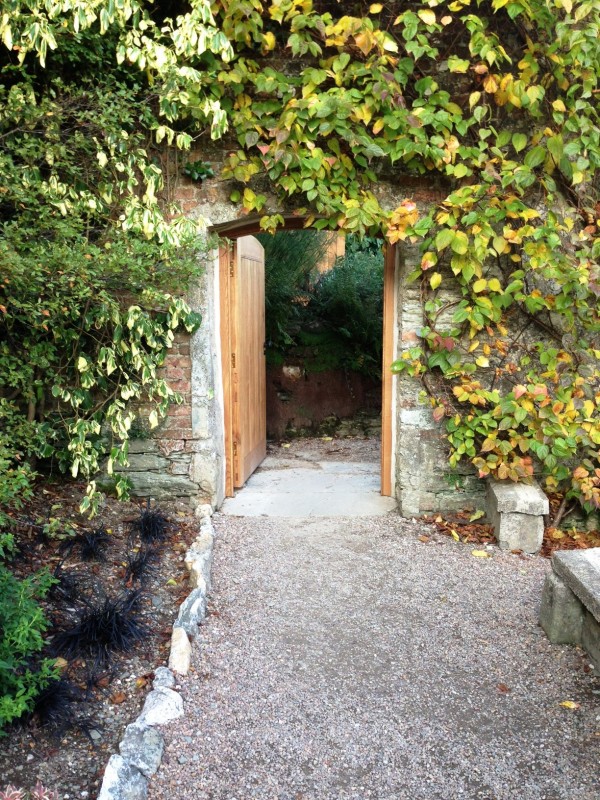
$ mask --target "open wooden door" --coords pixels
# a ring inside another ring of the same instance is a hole
[[[251,236],[237,238],[232,248],[220,248],[221,333],[225,418],[226,477],[226,496],[232,496],[234,489],[242,486],[266,456],[266,372],[264,346],[265,342],[265,302],[264,249],[257,239]]]

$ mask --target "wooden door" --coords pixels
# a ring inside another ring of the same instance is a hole
[[[226,480],[226,496],[232,496],[234,488],[240,488],[266,456],[266,395],[265,338],[264,249],[257,239],[251,236],[237,238],[232,249],[222,249],[220,257],[221,309],[221,332],[225,412]]]

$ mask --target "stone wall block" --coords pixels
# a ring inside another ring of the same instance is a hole
[[[539,623],[552,643],[557,644],[581,644],[584,609],[580,601],[568,586],[553,572],[549,572],[546,577],[543,589],[539,619]]]
[[[493,527],[499,547],[505,550],[519,550],[532,554],[539,552],[543,541],[544,525],[543,515],[549,513],[549,504],[548,499],[537,484],[529,484],[500,481],[490,479],[488,483],[486,502],[486,513]]]
[[[115,472],[158,471],[166,469],[169,465],[168,459],[157,454],[151,453],[138,453],[129,455],[129,467],[124,467],[116,463],[113,466]]]
[[[177,497],[195,497],[198,492],[198,485],[192,480],[183,476],[169,474],[165,472],[158,473],[150,472],[128,472],[127,476],[132,484],[134,495],[141,497],[150,497],[160,500],[168,500]]]
[[[165,456],[169,456],[174,453],[183,451],[186,444],[184,440],[171,439],[165,438],[166,439],[157,440],[156,444],[160,450]]]
[[[600,674],[600,625],[592,613],[586,611],[583,622],[582,629],[581,644],[588,654],[598,674]]]
[[[158,444],[153,438],[146,439],[129,439],[128,449],[129,455],[138,454],[157,453],[159,450]]]

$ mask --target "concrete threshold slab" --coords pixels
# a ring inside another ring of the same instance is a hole
[[[259,469],[248,481],[244,488],[237,491],[235,497],[227,499],[221,509],[221,513],[233,516],[307,517],[376,516],[387,514],[396,508],[396,499],[380,496],[380,475],[378,465],[373,463],[317,461],[311,469],[305,466],[274,469],[269,464],[267,469]]]

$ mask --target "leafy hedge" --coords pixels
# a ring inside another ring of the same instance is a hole
[[[290,358],[301,361],[308,372],[345,369],[373,376],[381,375],[383,283],[383,263],[380,240],[348,236],[346,243],[346,255],[338,260],[328,272],[320,273],[315,268],[325,253],[327,237],[312,230],[258,235],[265,249],[267,360],[269,364],[280,364]]]

